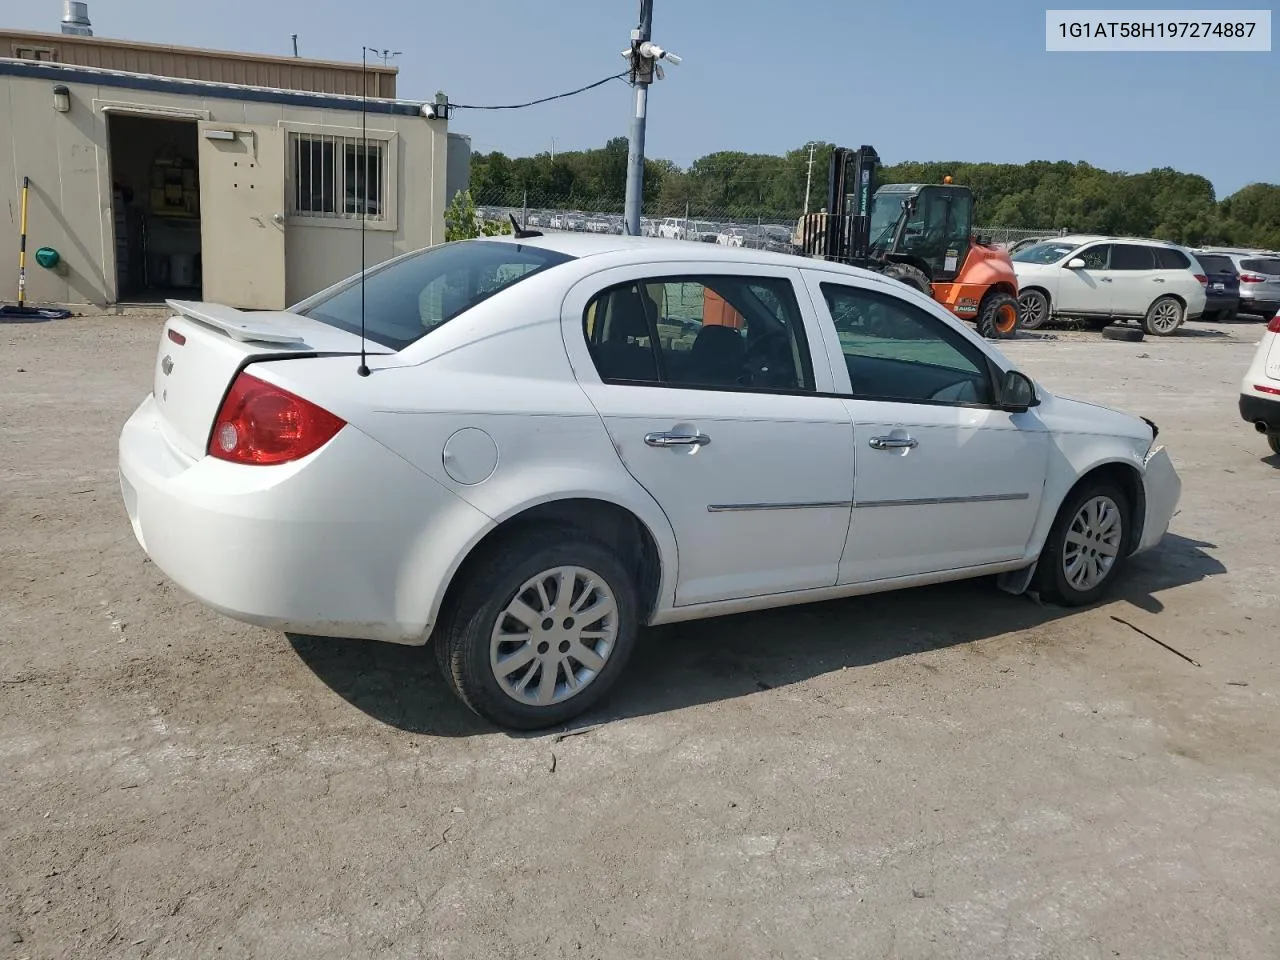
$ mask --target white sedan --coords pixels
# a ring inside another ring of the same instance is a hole
[[[464,703],[500,726],[531,729],[564,722],[599,700],[622,672],[640,627],[996,573],[1002,587],[1069,605],[1093,603],[1111,586],[1127,559],[1161,541],[1180,495],[1180,481],[1150,421],[1046,392],[932,299],[876,274],[823,261],[710,245],[617,236],[533,234],[444,244],[397,258],[315,296],[285,312],[247,313],[212,304],[173,301],[156,356],[153,389],[123,428],[118,451],[123,498],[137,539],[158,567],[195,598],[233,618],[291,632],[433,645],[444,674]]]

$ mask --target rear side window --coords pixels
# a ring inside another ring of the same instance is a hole
[[[1190,269],[1191,261],[1181,251],[1171,248],[1157,247],[1152,249],[1155,255],[1157,267],[1161,269]],[[1203,259],[1198,258],[1205,269],[1219,269],[1210,267]]]
[[[397,351],[402,349],[491,296],[532,275],[574,259],[556,251],[504,241],[465,241],[432,247],[368,273],[363,287],[367,338]],[[325,298],[302,306],[301,315],[353,333],[361,332],[361,286],[357,278]]]
[[[803,321],[791,281],[781,278],[700,275],[648,278],[603,290],[591,300],[584,315],[584,333],[598,373],[605,382],[653,383],[676,387],[696,387],[756,391],[811,392],[815,389],[810,355],[803,329]]]
[[[1134,244],[1112,244],[1110,270],[1150,270],[1155,268],[1155,261],[1152,248]]]
[[[1280,258],[1254,258],[1241,261],[1241,266],[1243,270],[1272,275],[1280,275]]]

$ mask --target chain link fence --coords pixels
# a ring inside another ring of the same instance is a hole
[[[716,208],[689,202],[657,201],[645,204],[641,220],[641,235],[791,253],[799,249],[798,223],[802,212]],[[524,226],[538,229],[610,234],[624,234],[623,200],[581,196],[558,197],[491,194],[473,196],[480,221],[507,222],[513,217]],[[1066,228],[1021,228],[997,226],[979,226],[975,234],[1005,248],[1020,241],[1067,234]]]

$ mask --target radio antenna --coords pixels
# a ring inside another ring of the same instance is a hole
[[[360,364],[357,370],[359,376],[367,378],[370,374],[366,354],[366,322],[365,281],[367,255],[366,250],[366,233],[368,198],[369,193],[368,170],[367,110],[368,88],[367,55],[370,48],[365,45],[362,49],[362,70],[361,111],[362,131],[361,156],[363,175],[363,181],[358,177],[359,189],[355,198],[356,211],[360,218],[361,252],[360,296]]]

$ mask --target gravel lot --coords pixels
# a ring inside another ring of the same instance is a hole
[[[1005,348],[1051,388],[1154,417],[1186,484],[1181,510],[1163,547],[1132,565],[1114,602],[1071,614],[973,582],[652,630],[608,708],[577,736],[512,736],[484,727],[453,702],[423,650],[283,636],[225,620],[188,600],[145,560],[128,527],[115,478],[117,431],[147,390],[160,323],[156,318],[104,317],[0,327],[0,957],[525,957],[1266,958],[1280,957],[1280,611],[1275,523],[1280,464],[1236,413],[1237,385],[1262,327],[1194,325],[1173,341],[1109,342],[1084,332],[1016,342]],[[1200,662],[1195,666],[1111,617],[1119,616]]]

